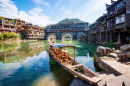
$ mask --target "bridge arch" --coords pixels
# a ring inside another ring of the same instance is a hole
[[[85,35],[84,32],[78,32],[77,35],[77,39],[79,39]]]

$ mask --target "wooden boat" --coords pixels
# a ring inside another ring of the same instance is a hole
[[[49,51],[51,55],[56,61],[59,65],[60,65],[65,69],[74,75],[75,75],[81,78],[82,79],[83,79],[92,83],[95,84],[101,80],[101,78],[96,74],[89,69],[83,65],[76,61],[75,60],[75,46],[60,44],[54,43],[50,43],[49,46]],[[74,56],[70,54],[68,54],[68,52],[62,49],[67,48],[65,47],[69,48],[73,48],[74,50]],[[70,58],[73,57],[74,57],[74,59]]]

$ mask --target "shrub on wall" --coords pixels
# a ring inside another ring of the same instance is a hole
[[[10,38],[14,39],[19,38],[19,35],[18,35],[14,33],[2,33],[0,36],[0,40],[5,40]]]
[[[3,37],[3,40],[5,40],[10,36],[6,33],[2,33]]]
[[[0,40],[3,40],[3,36],[4,35],[0,34]]]

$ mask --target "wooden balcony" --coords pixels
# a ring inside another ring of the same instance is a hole
[[[115,24],[114,27],[116,29],[122,29],[126,27],[126,24],[124,23],[118,23],[120,24]]]

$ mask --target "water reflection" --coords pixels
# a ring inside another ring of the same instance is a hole
[[[67,44],[72,44],[72,39],[70,40],[66,39],[68,40],[65,39],[62,39],[62,43]]]
[[[20,46],[21,44],[18,42],[14,42],[12,43],[7,43],[9,44],[5,43],[0,43],[0,53],[5,52],[3,51],[8,51],[17,50]]]
[[[53,58],[54,57],[49,56],[50,58],[49,62],[50,66],[50,70],[58,86],[69,86],[71,83],[74,77],[73,75],[60,66]]]
[[[37,42],[35,43],[29,43],[21,44],[21,47],[15,50],[11,51],[4,52],[0,54],[0,61],[2,61],[4,63],[12,63],[21,62],[21,61],[26,59],[26,57],[33,56],[39,53],[45,49],[44,43],[42,42]]]
[[[56,42],[56,36],[54,35],[49,35],[48,37],[48,41],[49,43]]]
[[[59,65],[56,62],[50,55],[49,57],[48,46],[48,42],[46,41],[37,41],[35,42],[28,42],[22,43],[16,44],[18,43],[12,44],[4,44],[4,48],[2,52],[0,52],[0,86],[19,86],[17,85],[24,86],[49,86],[47,85],[54,86],[69,86],[72,81],[74,77],[73,75],[64,69]],[[58,40],[57,39],[57,43],[63,43],[77,46],[76,49],[76,61],[81,62],[79,63],[83,64],[95,72],[94,63],[92,58],[93,54],[96,49],[98,45],[93,44],[89,42],[77,41],[68,41],[64,40],[63,42]],[[73,54],[73,50],[71,49],[69,50],[68,48],[68,52],[72,54]],[[10,49],[7,48],[12,46],[14,47]],[[13,46],[14,44],[16,46]],[[1,44],[0,46],[2,46]]]
[[[47,56],[48,58],[47,54],[48,56],[47,52],[45,52],[39,53],[45,49],[44,43],[43,42],[29,43],[28,42],[26,43],[21,44],[21,47],[15,50],[11,51],[4,52],[3,54],[0,54],[1,55],[0,58],[0,86],[7,86],[11,84],[12,86],[16,86],[20,84],[23,86],[27,79],[28,79],[33,76],[31,75],[34,74],[36,70],[40,68],[43,64],[43,62],[44,62],[46,66],[46,63],[48,61],[41,61],[44,60]],[[25,81],[24,83],[19,81],[21,81],[21,80]],[[46,67],[48,68],[49,71],[49,66],[47,65]],[[30,69],[35,68],[35,71]],[[28,82],[27,81],[27,86],[28,86]],[[26,45],[26,47],[22,47],[24,46]],[[24,77],[25,79],[25,80],[23,79]],[[17,83],[15,82],[18,81]],[[37,55],[38,54],[40,55]],[[31,72],[32,71],[34,72]]]

